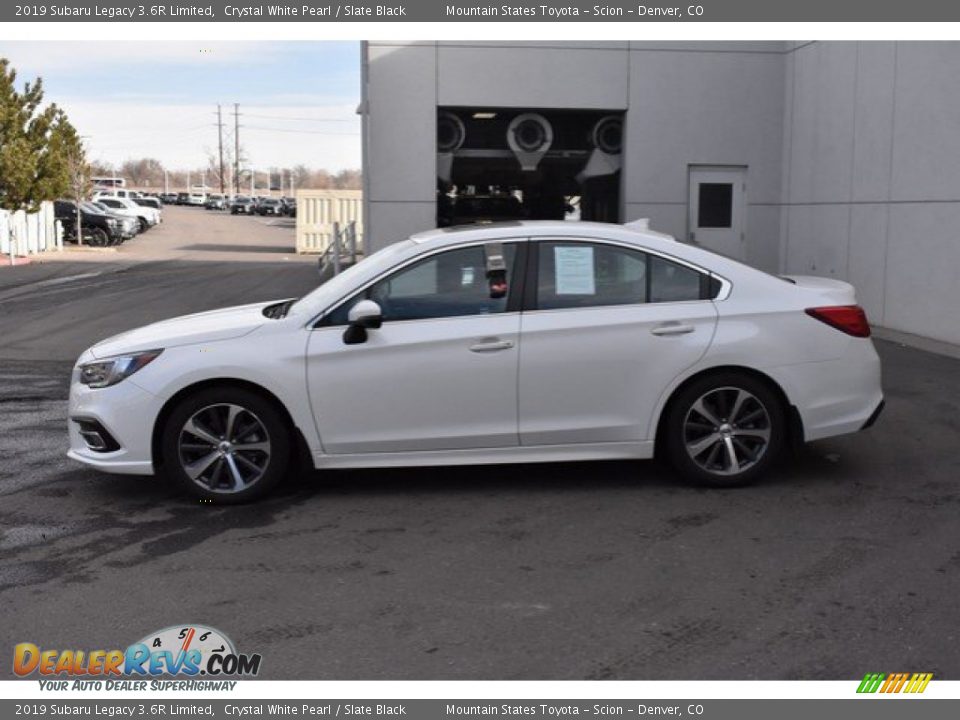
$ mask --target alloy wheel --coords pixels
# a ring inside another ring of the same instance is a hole
[[[271,445],[269,433],[260,418],[248,409],[236,404],[225,403],[207,406],[197,411],[184,424],[178,436],[179,460],[184,473],[196,484],[207,491],[224,494],[240,492],[258,482],[267,470],[271,456]]]
[[[746,390],[736,387],[718,387],[705,393],[690,406],[683,420],[683,442],[690,459],[703,470],[711,474],[728,476],[741,474],[757,463],[767,451],[771,441],[772,425],[769,411],[756,396]]]

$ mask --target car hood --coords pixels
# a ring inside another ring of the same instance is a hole
[[[187,315],[151,324],[125,332],[102,341],[90,348],[90,352],[99,359],[120,354],[155,349],[160,349],[198,343],[221,341],[246,335],[270,320],[263,315],[263,309],[278,301],[271,301]]]

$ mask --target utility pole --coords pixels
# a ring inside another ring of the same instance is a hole
[[[251,167],[250,172],[250,193],[251,197],[255,196],[255,169]]]
[[[239,170],[240,154],[239,125],[239,105],[234,102],[234,115],[235,123],[234,136],[235,146],[234,169],[234,178],[236,194],[240,194],[240,168]]]
[[[168,172],[165,168],[164,171],[164,192],[165,194],[169,193],[169,181]]]
[[[218,131],[219,172],[220,190],[221,195],[225,194],[224,158],[223,153],[223,127],[221,105],[217,103]]]

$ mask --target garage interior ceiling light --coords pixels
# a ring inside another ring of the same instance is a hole
[[[475,119],[492,119],[496,117],[498,113],[492,112],[476,112],[471,116]]]

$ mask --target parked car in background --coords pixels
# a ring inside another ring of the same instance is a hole
[[[161,211],[163,203],[159,198],[154,196],[145,195],[141,197],[132,198],[133,202],[144,207],[151,207]]]
[[[283,206],[280,200],[276,198],[264,198],[258,203],[256,213],[262,216],[278,216],[283,215]]]
[[[140,192],[135,191],[123,188],[113,187],[95,187],[93,195],[94,198],[103,197],[113,197],[129,199],[141,196]]]
[[[188,192],[186,205],[202,207],[205,205],[207,198],[207,194],[206,190],[201,189],[198,187],[194,187]]]
[[[189,203],[190,194],[186,192],[179,192],[177,195],[176,205],[188,205]]]
[[[141,232],[141,227],[139,218],[131,215],[125,215],[117,213],[114,209],[109,207],[98,201],[85,201],[81,203],[81,207],[92,213],[101,213],[119,220],[123,240],[131,239]]]
[[[93,211],[81,204],[81,221],[84,244],[96,247],[102,247],[119,244],[124,240],[122,219],[98,210]],[[77,215],[77,207],[74,201],[66,199],[54,201],[54,216],[63,228],[65,241],[77,243],[76,219]]]
[[[235,503],[259,497],[282,479],[300,442],[317,469],[563,461],[666,457],[681,477],[706,486],[731,487],[762,478],[791,444],[853,433],[871,427],[883,408],[879,358],[871,342],[869,325],[849,283],[821,277],[777,277],[648,229],[644,221],[627,225],[550,221],[509,223],[421,233],[375,253],[301,299],[255,303],[160,322],[107,339],[82,353],[74,369],[69,402],[70,457],[104,471],[147,475],[161,470],[187,491],[212,502]]]
[[[289,217],[296,217],[296,213],[297,207],[295,198],[291,197],[281,197],[282,213]]]
[[[152,208],[157,211],[157,216],[158,222],[163,222],[162,211],[162,203],[160,199],[155,197],[149,197],[145,196],[140,198],[133,198],[133,202],[143,207]]]
[[[160,193],[159,197],[164,204],[176,204],[178,195],[173,192]]]
[[[147,207],[137,204],[134,200],[116,197],[104,197],[95,198],[98,202],[110,208],[118,214],[134,217],[139,219],[141,231],[145,231],[160,222],[160,211],[152,207]]]
[[[229,206],[230,213],[235,215],[238,214],[253,214],[255,207],[253,199],[249,197],[240,195],[234,197]]]
[[[228,206],[228,200],[224,195],[217,193],[210,193],[207,197],[204,207],[209,210],[225,210]]]

